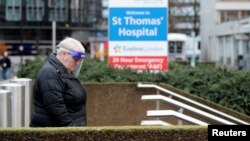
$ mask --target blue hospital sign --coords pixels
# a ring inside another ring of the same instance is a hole
[[[122,68],[127,67],[135,70],[158,71],[166,71],[168,68],[168,36],[168,0],[109,0],[109,11],[108,28],[109,43],[108,47],[109,51],[109,55],[108,60],[111,67],[122,69]]]
[[[110,32],[110,38],[108,39],[115,41],[154,41],[167,40],[167,8],[110,8],[109,28]]]

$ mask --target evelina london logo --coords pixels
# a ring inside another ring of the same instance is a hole
[[[121,46],[117,45],[116,45],[112,48],[114,49],[114,53],[120,53],[121,51]]]

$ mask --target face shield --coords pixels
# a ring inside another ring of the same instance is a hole
[[[72,72],[75,77],[78,77],[82,66],[82,64],[86,55],[86,53],[82,53],[84,52],[70,50],[63,48],[64,51],[65,49],[66,53],[67,51],[69,55],[76,61],[78,61],[78,64],[77,64]]]
[[[82,66],[82,64],[86,55],[85,53],[77,51],[69,51],[69,55],[73,58],[74,58],[75,61],[79,61],[79,62],[75,67],[75,68],[72,73],[74,73],[72,74],[76,77],[78,77]]]

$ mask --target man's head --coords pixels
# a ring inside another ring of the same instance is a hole
[[[85,50],[82,44],[77,40],[73,38],[68,37],[63,40],[57,45],[57,57],[67,69],[69,72],[73,72],[77,65],[79,65],[84,58],[85,56]]]

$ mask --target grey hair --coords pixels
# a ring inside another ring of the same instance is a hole
[[[65,51],[65,49],[57,46],[56,49],[56,54],[60,54],[61,52]]]
[[[67,37],[61,41],[57,46],[57,54],[63,51],[66,51],[62,49],[64,49],[68,50],[79,51],[85,53],[85,49],[84,46],[80,43],[81,42],[75,39],[70,37]]]

